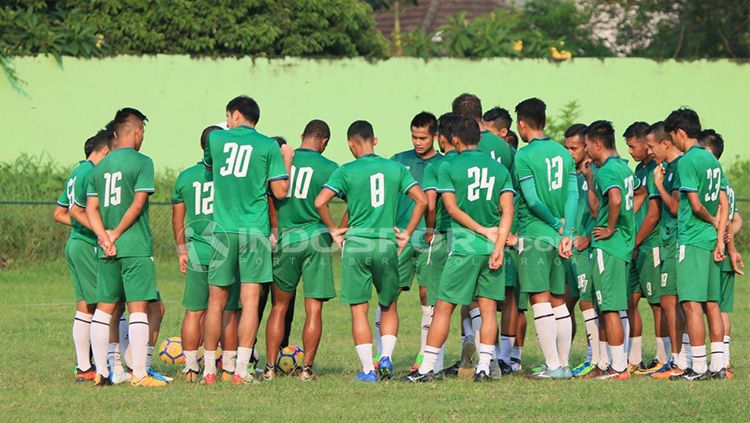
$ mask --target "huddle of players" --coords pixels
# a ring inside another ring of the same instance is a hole
[[[654,222],[651,204],[662,199],[645,189],[616,153],[612,125],[604,121],[571,128],[565,136],[568,149],[544,136],[545,104],[539,99],[527,99],[516,106],[518,134],[529,145],[518,152],[491,131],[480,131],[482,105],[476,96],[465,94],[453,101],[453,111],[438,120],[423,112],[411,122],[414,149],[386,160],[373,154],[377,139],[369,122],[355,121],[347,132],[348,145],[356,160],[339,167],[322,156],[331,135],[325,122],[310,121],[302,135],[302,147],[284,155],[276,142],[253,129],[261,116],[258,106],[250,97],[238,97],[227,104],[227,131],[208,127],[200,137],[205,159],[179,175],[174,192],[174,226],[182,271],[187,273],[183,330],[186,381],[198,381],[197,346],[206,347],[202,384],[216,383],[216,346],[223,335],[223,378],[236,384],[257,383],[247,366],[253,359],[259,317],[257,312],[263,285],[272,282],[274,302],[267,328],[267,363],[264,380],[276,377],[275,359],[284,334],[284,319],[300,278],[304,278],[306,320],[303,334],[305,357],[300,380],[315,380],[313,364],[322,327],[322,303],[334,296],[331,243],[342,245],[341,300],[351,305],[353,337],[362,368],[354,380],[373,382],[395,375],[391,361],[398,329],[397,301],[400,291],[408,289],[416,272],[423,308],[421,358],[406,380],[424,382],[464,369],[483,381],[519,369],[525,319],[520,318],[529,301],[546,364],[529,375],[534,378],[569,378],[574,373],[604,379],[629,378],[621,313],[629,309],[628,271],[636,243],[645,251],[648,230],[637,230],[636,215],[647,204],[645,221]],[[683,216],[660,216],[662,232],[684,234],[676,249],[634,256],[663,269],[658,284],[639,276],[648,273],[647,264],[631,271],[642,290],[632,289],[631,304],[643,293],[651,303],[656,284],[671,303],[658,320],[670,335],[674,361],[661,356],[651,370],[691,380],[724,375],[723,345],[712,345],[712,373],[706,372],[704,334],[694,333],[705,302],[712,338],[725,336],[713,315],[719,278],[714,260],[724,259],[724,234],[727,242],[729,266],[740,272],[741,259],[733,246],[733,230],[726,231],[730,192],[717,160],[710,161],[698,146],[701,162],[693,166],[692,179],[666,178],[675,189],[665,188],[660,166],[652,179],[669,197],[661,207]],[[147,206],[137,210],[137,192],[148,192],[137,170],[116,178],[101,170],[99,185],[91,180],[86,215],[97,216],[100,202],[104,202],[103,223],[91,225],[100,243],[100,263],[118,263],[121,288],[131,308],[131,342],[142,320],[139,305],[153,279],[153,265],[144,273],[144,260],[126,264],[120,252],[131,244],[122,242],[130,219],[147,222]],[[654,160],[672,164],[679,149],[692,152],[700,127],[695,113],[682,108],[646,131]],[[442,358],[451,315],[457,303],[463,305],[464,338],[461,364],[442,372]],[[574,329],[571,310],[580,296],[592,357],[572,371],[567,362]],[[676,337],[680,313],[669,285],[679,287],[692,341],[692,368],[684,372]],[[378,360],[373,363],[372,334],[366,314],[373,284],[378,292]],[[495,119],[486,119],[488,128],[511,139],[509,116],[495,109]],[[345,199],[348,211],[340,224],[333,223],[327,205],[336,196]],[[115,191],[119,202],[129,203],[125,212],[111,216],[105,208],[113,206]],[[134,372],[134,383],[157,387],[159,380]],[[502,341],[497,349],[497,310],[502,310]],[[686,256],[690,261],[689,277],[678,278]],[[97,383],[109,379],[97,360]],[[97,309],[93,320],[107,321],[106,310]],[[436,132],[443,156],[433,151]],[[493,127],[492,122],[508,122],[505,128]]]

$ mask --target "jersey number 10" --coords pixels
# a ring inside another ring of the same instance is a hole
[[[306,199],[308,195],[310,185],[313,174],[313,169],[310,167],[302,167],[298,169],[294,166],[291,166],[291,171],[290,188],[287,193],[287,199],[292,197],[299,199]]]

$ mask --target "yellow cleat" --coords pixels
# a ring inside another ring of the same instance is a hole
[[[221,381],[224,382],[231,382],[233,378],[234,374],[234,372],[230,372],[225,370],[222,373],[221,377]]]
[[[131,386],[136,387],[163,387],[167,386],[167,382],[158,380],[149,375],[148,375],[140,379],[136,379],[134,376],[131,381]]]

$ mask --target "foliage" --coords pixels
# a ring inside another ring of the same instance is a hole
[[[564,138],[565,131],[572,125],[577,122],[580,115],[581,109],[579,102],[575,100],[573,100],[564,105],[559,114],[550,116],[548,116],[547,123],[544,133],[552,139],[562,142]]]
[[[750,202],[748,201],[750,198],[750,160],[742,160],[738,155],[734,160],[733,164],[726,169],[727,177],[735,192],[736,199],[745,200],[737,203],[736,206],[745,222],[743,229],[736,236],[735,243],[739,251],[750,253],[750,230],[747,229],[750,224]]]

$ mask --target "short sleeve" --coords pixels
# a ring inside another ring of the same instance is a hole
[[[425,168],[422,183],[422,187],[423,191],[436,190],[437,188],[437,174],[436,169],[438,165],[431,163]]]
[[[74,203],[80,207],[85,208],[86,206],[87,188],[89,181],[91,172],[88,172],[87,174],[79,176],[80,177],[76,178],[74,189],[75,194]]]
[[[413,177],[409,171],[405,166],[401,166],[401,171],[400,188],[399,186],[400,192],[405,194],[414,187],[418,185],[418,183]]]
[[[533,177],[533,175],[531,167],[525,158],[526,154],[520,151],[515,155],[513,170],[519,183],[525,179]]]
[[[174,186],[172,194],[172,204],[179,204],[184,203],[184,189],[183,174],[180,174],[177,179]]]
[[[331,175],[327,182],[322,186],[332,191],[339,197],[344,197],[347,192],[347,179],[345,175],[345,169],[343,166],[336,169]]]
[[[623,181],[618,180],[618,179],[610,169],[603,167],[595,174],[595,177],[597,184],[600,188],[602,196],[605,196],[608,191],[613,188],[621,189],[621,185]]]
[[[726,192],[729,186],[728,180],[723,170],[720,167],[721,171],[720,189]]]
[[[283,159],[280,148],[277,143],[273,142],[272,146],[269,150],[267,164],[268,162],[268,182],[285,179],[288,179],[288,174]]]
[[[64,207],[66,208],[70,206],[70,202],[68,197],[67,188],[69,181],[66,181],[65,186],[63,190],[59,196],[56,202],[58,206]]]
[[[210,167],[212,166],[212,160],[210,144],[211,144],[212,136],[214,131],[212,131],[208,136],[204,150],[203,162],[205,166]]]
[[[691,163],[689,159],[684,158],[678,162],[678,174],[680,175],[679,186],[680,191],[698,191],[699,186],[699,182],[697,176]]]
[[[651,173],[646,176],[646,187],[648,198],[659,198],[659,193],[654,181],[653,173]]]
[[[443,162],[440,166],[438,171],[438,175],[437,192],[455,192],[455,187],[451,175],[451,165],[447,162]]]
[[[151,194],[155,192],[154,183],[154,166],[153,161],[149,158],[145,158],[142,162],[135,182],[134,189],[135,192],[145,192]]]
[[[503,168],[503,172],[501,174],[501,179],[498,184],[501,193],[510,192],[515,194],[515,190],[513,186],[512,178],[511,178],[509,173]]]
[[[96,197],[98,194],[94,181],[93,175],[90,174],[86,182],[86,196],[89,197]]]

